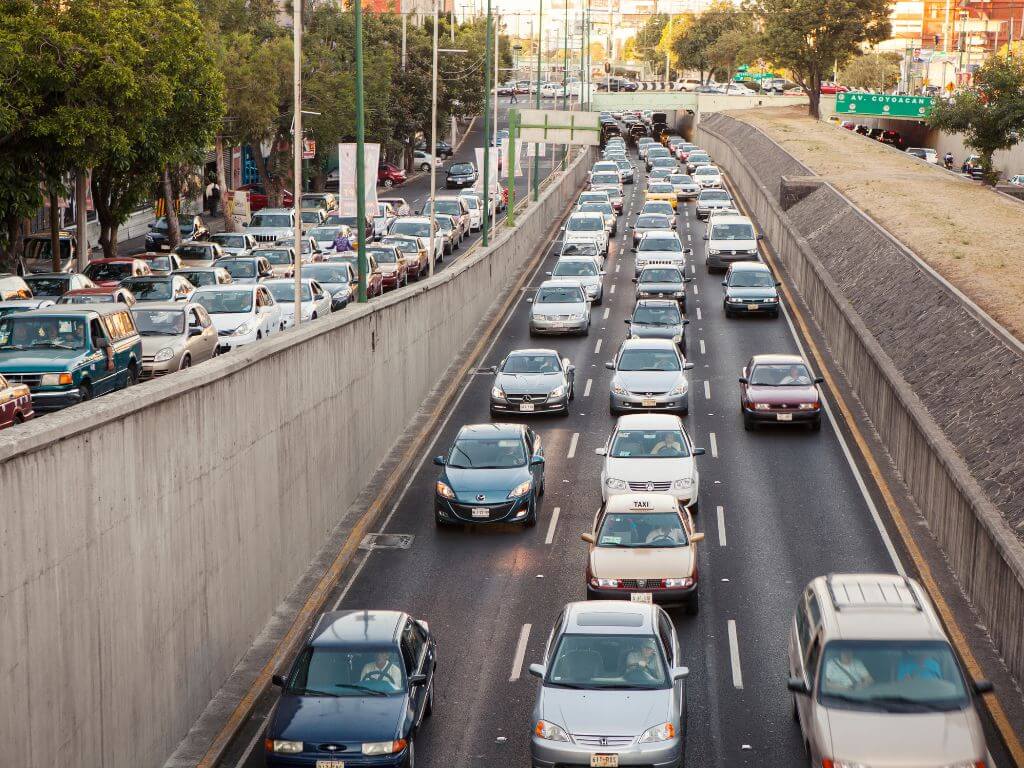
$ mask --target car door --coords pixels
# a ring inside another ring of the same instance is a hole
[[[672,668],[682,666],[680,646],[672,622],[663,608],[656,607],[658,622],[658,634],[665,651],[670,673]],[[679,719],[681,730],[685,733],[685,702],[686,696],[685,679],[673,680],[673,709]]]
[[[201,362],[210,358],[214,355],[217,344],[217,333],[205,308],[200,305],[194,305],[186,312],[190,336],[187,344],[194,363]],[[198,336],[191,336],[194,329],[200,330]]]
[[[544,474],[544,464],[532,466],[532,457],[537,456],[544,457],[544,450],[540,436],[530,428],[526,428],[525,435],[528,460],[531,461],[530,471],[534,477],[534,484],[543,484]]]
[[[97,318],[93,318],[90,322],[90,334],[93,352],[90,356],[89,370],[94,395],[100,395],[115,389],[117,368],[113,343],[103,327],[103,323]]]
[[[429,688],[429,676],[432,672],[426,668],[426,641],[422,633],[417,633],[415,623],[407,617],[402,630],[400,641],[402,655],[406,668],[407,676],[422,674],[428,675],[427,684],[410,685],[409,692],[409,705],[414,729],[420,725],[424,716]]]

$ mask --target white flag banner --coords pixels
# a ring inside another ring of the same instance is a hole
[[[476,192],[482,192],[483,188],[484,148],[476,147],[475,153],[478,176],[473,188]],[[490,147],[490,168],[489,173],[492,175],[492,179],[497,179],[499,174],[498,167],[502,157],[501,148],[497,147]]]
[[[537,156],[542,157],[546,157],[546,144],[541,142],[542,143],[527,143],[527,157],[532,157]]]
[[[339,151],[339,214],[343,216],[357,216],[356,151],[356,143],[343,143],[338,145]],[[364,150],[364,196],[366,209],[371,216],[376,211],[377,201],[376,187],[380,153],[380,145],[375,143],[364,143]]]
[[[501,147],[502,153],[502,165],[501,178],[507,178],[511,159],[510,154],[511,142],[506,140]],[[515,173],[518,177],[523,174],[522,148],[522,143],[516,143],[516,150]]]

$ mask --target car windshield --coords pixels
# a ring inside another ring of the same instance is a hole
[[[669,157],[669,150],[664,147],[659,145],[655,145],[648,150],[648,158]]]
[[[399,260],[395,249],[391,248],[375,248],[371,247],[366,249],[367,253],[373,255],[378,263],[395,263]]]
[[[84,274],[92,280],[99,282],[118,282],[132,274],[132,264],[128,262],[110,263],[103,263],[93,262],[86,267]]]
[[[502,373],[515,374],[537,374],[558,373],[562,370],[560,361],[557,355],[547,354],[522,354],[518,355],[512,355],[507,358],[501,370]]]
[[[394,234],[403,234],[418,237],[430,237],[430,226],[429,222],[418,222],[399,219],[391,227],[390,232]]]
[[[582,291],[577,287],[572,286],[558,287],[549,286],[540,288],[537,294],[536,303],[541,304],[582,303],[584,299]]]
[[[735,270],[730,276],[728,283],[729,287],[736,287],[749,288],[754,287],[761,288],[774,287],[774,282],[773,277],[769,272],[761,270]]]
[[[668,229],[672,226],[670,220],[665,216],[658,214],[656,215],[643,215],[638,217],[635,225],[635,229]]]
[[[640,273],[640,278],[636,281],[639,283],[674,283],[679,284],[683,282],[683,274],[677,269],[673,269],[670,267],[649,267]]]
[[[442,215],[435,215],[435,219],[438,229],[442,232],[451,232],[454,228],[454,222],[450,216]]]
[[[617,165],[610,161],[606,162],[601,162],[594,165],[592,169],[592,174],[600,174],[617,173]]]
[[[294,282],[289,281],[287,282],[275,282],[266,284],[275,300],[281,303],[294,303],[294,296],[295,286]],[[301,282],[301,301],[309,301],[311,298],[311,292],[309,283]]]
[[[332,264],[312,264],[302,266],[302,275],[324,284],[349,283],[349,278],[348,270],[344,265]]]
[[[173,297],[172,285],[171,280],[137,279],[131,279],[123,283],[136,297],[139,301],[160,301],[171,300]]]
[[[301,221],[304,223],[320,223],[320,215],[318,210],[313,210],[311,211],[301,211]]]
[[[460,438],[455,442],[448,459],[448,467],[457,468],[489,469],[521,467],[526,465],[527,459],[522,441],[517,438]]]
[[[578,217],[572,216],[569,220],[566,227],[568,231],[598,231],[602,230],[604,226],[602,218],[589,216],[585,217]]]
[[[624,514],[607,514],[596,539],[597,546],[602,547],[627,548],[652,548],[679,547],[688,545],[689,541],[678,514],[672,513],[628,513]]]
[[[596,201],[590,201],[582,204],[579,208],[580,212],[585,212],[589,213],[594,212],[609,215],[613,215],[613,209],[610,203],[606,201],[602,202]]]
[[[641,240],[638,249],[641,252],[659,251],[660,252],[682,252],[682,247],[680,242],[677,238],[671,237],[655,237],[648,235]]]
[[[731,201],[731,197],[727,191],[723,190],[705,190],[701,192],[700,197],[701,201]]]
[[[669,326],[678,325],[681,321],[681,316],[677,307],[673,306],[658,306],[640,305],[635,310],[632,317],[632,322],[638,324],[662,326]],[[660,272],[663,270],[648,270]]]
[[[575,255],[594,256],[598,255],[598,248],[596,243],[587,242],[581,243],[573,243],[565,244],[562,249],[560,255],[562,256]]]
[[[340,230],[338,228],[330,227],[319,227],[308,230],[308,236],[318,241],[332,241],[336,235]]]
[[[652,213],[658,213],[667,217],[673,216],[674,214],[671,204],[667,201],[652,201],[645,203],[641,211],[641,215]]]
[[[713,224],[709,240],[754,240],[754,233],[752,225],[745,223],[731,223],[727,224]]]
[[[200,291],[193,294],[192,300],[204,306],[210,314],[221,314],[246,313],[252,311],[253,295],[251,291],[231,290],[222,291]]]
[[[408,253],[417,254],[419,251],[419,246],[416,240],[405,238],[397,238],[387,237],[382,240],[383,244],[395,245],[404,253]]]
[[[216,262],[216,266],[222,267],[234,278],[252,278],[256,276],[256,265],[254,261],[248,260],[227,259]]]
[[[174,272],[183,277],[195,286],[198,287],[206,285],[212,285],[217,283],[217,278],[216,273],[211,270],[194,270],[192,271],[184,270]]]
[[[183,310],[152,310],[137,308],[132,308],[132,314],[139,334],[143,336],[155,336],[160,335],[171,336],[183,334],[185,319]]]
[[[616,367],[618,371],[679,371],[681,368],[679,359],[676,353],[667,349],[654,349],[632,348],[623,351]]]
[[[680,430],[624,430],[617,431],[609,455],[614,458],[681,458],[690,456],[683,434]]]
[[[663,654],[655,637],[639,635],[602,635],[566,634],[561,637],[552,659],[545,683],[549,686],[588,689],[616,689],[623,690],[668,688],[670,683]]]
[[[206,246],[199,246],[181,245],[177,247],[176,252],[182,259],[191,260],[208,260],[212,257],[209,250]]]
[[[710,162],[710,156],[704,153],[691,152],[688,157],[688,161],[691,163],[706,162]]]
[[[85,348],[85,332],[87,321],[79,318],[59,317],[28,317],[24,315],[16,314],[0,318],[0,350],[21,350],[37,348],[76,350]]]
[[[463,213],[460,202],[456,200],[446,200],[438,199],[436,209],[437,213],[455,216],[459,216]],[[431,213],[431,205],[429,201],[424,207],[424,215]]]
[[[223,247],[232,248],[237,248],[241,249],[245,248],[246,243],[244,235],[218,233],[220,234],[213,235],[211,239]]]
[[[300,199],[301,208],[315,208],[323,206],[325,202],[324,198],[318,195],[303,195]]]
[[[702,166],[695,169],[694,174],[696,176],[710,176],[719,175],[719,170],[712,166]]]
[[[146,259],[146,262],[152,271],[170,271],[172,264],[169,256],[160,256]]]
[[[258,255],[265,258],[273,265],[289,265],[293,263],[293,257],[291,252],[286,249],[261,250],[258,253]],[[226,262],[223,266],[227,266]]]
[[[592,178],[592,183],[596,184],[619,185],[619,178],[617,173],[595,173]]]
[[[690,184],[694,181],[691,176],[684,174],[672,174],[670,179],[673,184]]]
[[[384,696],[403,693],[407,689],[403,662],[396,650],[384,648],[379,649],[367,648],[350,649],[327,647],[309,647],[298,658],[285,686],[285,692],[300,696],[349,697]]]
[[[594,262],[587,260],[560,260],[555,265],[552,274],[558,277],[593,276],[598,276],[598,270]]]
[[[750,384],[760,386],[809,386],[812,382],[812,378],[806,367],[802,363],[786,364],[762,364],[755,365],[749,377]]]
[[[632,169],[631,163],[627,160],[623,159],[621,160],[617,160],[616,163],[620,170],[628,171]]]
[[[960,710],[969,704],[969,699],[963,677],[949,644],[943,641],[843,641],[831,641],[824,648],[818,680],[821,701],[828,706],[844,707],[874,711],[907,713]]]
[[[675,160],[670,157],[657,157],[652,160],[652,167],[659,168],[671,168],[676,165]]]
[[[269,214],[257,213],[252,216],[249,226],[255,228],[259,227],[272,228],[291,228],[293,225],[291,216],[287,214]]]
[[[648,192],[656,194],[670,194],[674,193],[674,188],[672,184],[668,183],[651,183],[648,188]]]
[[[450,166],[449,173],[458,174],[472,174],[475,168],[469,163],[456,163]]]
[[[33,296],[38,298],[49,297],[59,297],[67,290],[69,283],[68,279],[57,277],[53,278],[49,277],[35,277],[27,276],[25,281],[31,289]]]

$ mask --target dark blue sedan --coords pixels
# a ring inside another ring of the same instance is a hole
[[[282,688],[282,694],[264,738],[266,766],[279,767],[354,768],[358,766],[409,768],[414,765],[414,741],[421,722],[432,713],[436,646],[427,624],[398,611],[352,610],[326,613],[320,617],[287,677],[274,676],[274,684]]]
[[[435,521],[440,526],[457,523],[521,522],[528,526],[537,525],[539,497],[544,491],[544,456],[540,438],[531,427],[519,424],[466,425],[460,430],[448,455],[435,457],[434,463],[444,468],[435,485]]]

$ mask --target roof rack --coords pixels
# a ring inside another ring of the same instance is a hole
[[[901,581],[872,581],[867,578],[855,581],[851,580],[844,583],[836,583],[834,574],[829,574],[826,578],[829,594],[834,608],[838,611],[845,609],[878,608],[910,608],[923,612],[924,608],[910,580],[905,576],[900,577]]]

